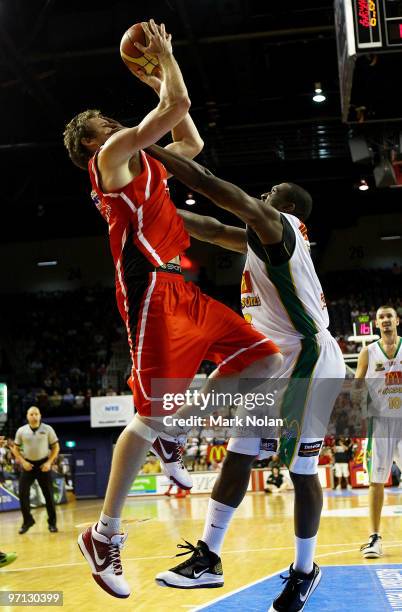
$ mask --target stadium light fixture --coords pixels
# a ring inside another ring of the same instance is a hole
[[[186,198],[185,203],[190,206],[194,205],[196,202],[192,193],[188,193]]]
[[[38,261],[37,264],[38,267],[44,267],[55,266],[59,263],[58,262],[57,260],[50,260],[48,261]]]
[[[315,85],[314,92],[313,101],[317,103],[321,103],[325,101],[326,97],[323,92],[320,82],[316,82]]]
[[[361,180],[359,184],[358,189],[361,191],[367,191],[369,188],[369,186],[366,180],[362,179]]]

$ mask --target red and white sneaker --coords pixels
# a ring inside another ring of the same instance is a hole
[[[116,534],[109,538],[102,534],[97,532],[95,524],[78,536],[78,546],[91,567],[92,575],[97,584],[109,594],[118,598],[127,598],[130,594],[130,587],[124,578],[122,568],[120,556],[120,552],[128,536],[127,534]]]
[[[188,490],[192,488],[193,484],[191,477],[186,468],[183,462],[182,456],[184,449],[178,440],[164,434],[159,434],[152,446],[150,450],[154,454],[160,459],[165,475],[174,483],[182,489]]]

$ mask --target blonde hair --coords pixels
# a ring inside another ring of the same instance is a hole
[[[75,116],[66,126],[63,134],[65,146],[73,163],[80,168],[86,170],[87,168],[88,162],[92,155],[85,145],[81,142],[82,138],[89,138],[95,135],[88,125],[88,120],[101,116],[101,111],[96,109],[89,109]]]

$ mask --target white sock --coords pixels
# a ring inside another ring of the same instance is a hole
[[[110,517],[102,512],[100,516],[99,520],[97,524],[96,531],[110,538],[114,535],[120,533],[121,521],[121,517],[114,518]]]
[[[295,535],[295,542],[296,554],[295,561],[293,565],[294,570],[302,573],[309,574],[313,569],[313,562],[317,540],[317,535],[310,538],[300,538]]]
[[[220,556],[223,541],[231,520],[236,508],[224,504],[216,501],[211,498],[208,505],[208,509],[204,526],[204,531],[201,540],[205,542],[211,551]]]

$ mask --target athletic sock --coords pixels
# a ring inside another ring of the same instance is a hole
[[[221,551],[224,539],[232,517],[236,509],[236,508],[229,506],[211,499],[209,499],[208,509],[204,526],[204,531],[201,540],[206,543],[211,551],[220,556]]]
[[[110,517],[102,512],[99,520],[97,524],[96,531],[110,538],[114,535],[120,533],[121,521],[121,517],[114,518]]]
[[[294,570],[306,574],[310,574],[313,569],[313,562],[314,556],[317,540],[317,535],[310,538],[300,538],[295,535],[295,544],[296,554],[295,561],[293,565]]]

